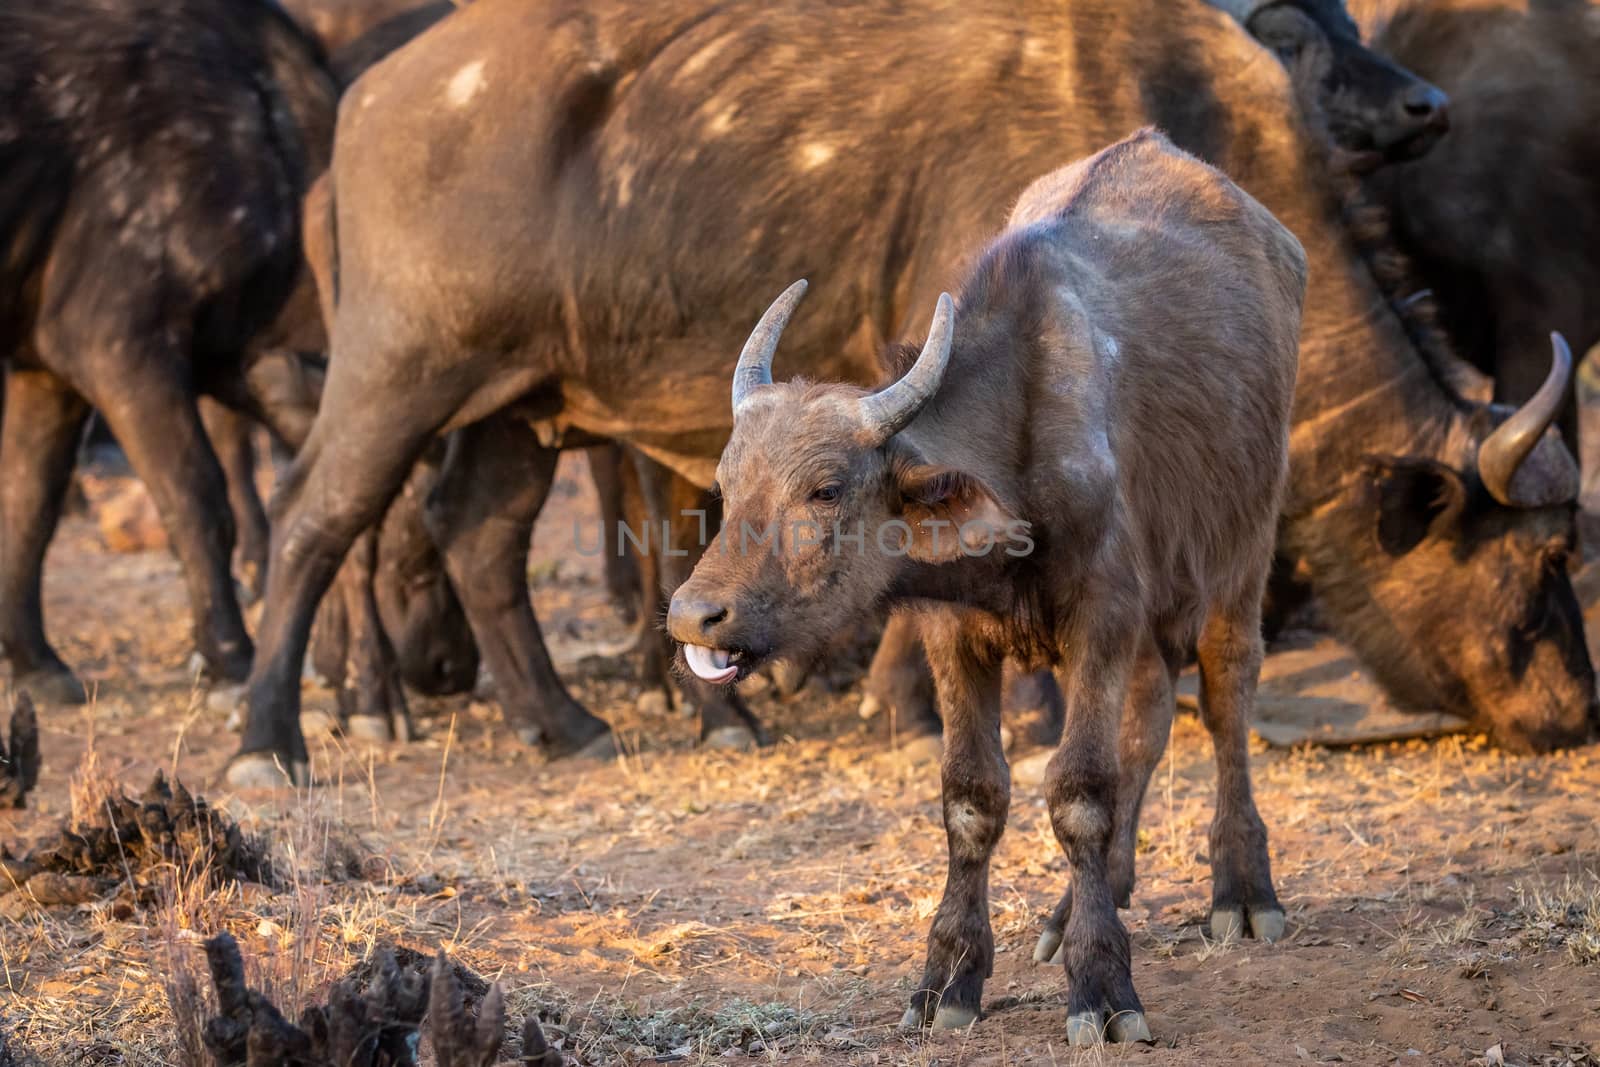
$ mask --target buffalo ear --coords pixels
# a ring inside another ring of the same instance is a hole
[[[1377,515],[1376,532],[1380,546],[1391,556],[1401,556],[1411,551],[1433,532],[1441,531],[1458,519],[1467,501],[1468,491],[1462,476],[1450,466],[1432,460],[1387,456],[1367,458],[1365,465],[1370,487],[1375,495]]]
[[[1027,534],[1028,525],[1006,509],[982,481],[957,469],[923,464],[903,464],[896,468],[895,478],[901,502],[900,517],[910,529],[909,542],[904,546],[906,555],[921,562],[941,563],[967,556],[978,557],[1008,546],[1021,546],[1021,553],[1033,545]]]

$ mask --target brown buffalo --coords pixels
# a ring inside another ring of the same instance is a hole
[[[907,1026],[965,1027],[977,1018],[995,952],[988,917],[988,864],[1008,817],[1009,779],[1000,741],[1001,666],[1006,657],[1058,665],[1068,697],[1066,730],[1046,780],[1052,825],[1069,861],[1073,897],[1064,955],[1069,987],[1067,1034],[1072,1044],[1151,1038],[1131,976],[1127,934],[1115,912],[1132,891],[1134,833],[1146,782],[1165,748],[1175,706],[1173,684],[1186,652],[1198,641],[1204,716],[1217,745],[1220,793],[1211,835],[1214,930],[1277,938],[1285,921],[1271,882],[1265,829],[1250,796],[1247,738],[1262,650],[1260,608],[1288,466],[1288,436],[1307,263],[1299,242],[1267,210],[1215,170],[1147,131],[1033,184],[963,283],[958,306],[942,295],[929,337],[913,361],[897,349],[890,369],[904,374],[883,390],[772,379],[771,359],[805,285],[799,282],[772,306],[746,345],[733,378],[733,433],[717,467],[725,526],[672,600],[667,626],[697,676],[728,684],[773,656],[813,654],[851,620],[884,604],[925,605],[925,631],[947,735],[941,782],[951,866]]]

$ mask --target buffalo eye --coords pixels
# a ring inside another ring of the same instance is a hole
[[[835,483],[830,483],[819,487],[813,491],[811,498],[814,503],[825,505],[832,505],[837,503],[842,493],[841,487]]]

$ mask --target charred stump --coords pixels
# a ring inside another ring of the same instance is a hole
[[[217,999],[217,1014],[204,1025],[203,1042],[217,1067],[415,1067],[422,1018],[431,1016],[431,1043],[438,1067],[492,1067],[497,1063],[507,1018],[500,986],[489,987],[475,1013],[468,1010],[462,979],[446,955],[440,952],[430,969],[402,967],[387,947],[376,953],[371,964],[336,983],[326,1004],[306,1008],[296,1025],[264,996],[247,987],[238,943],[226,931],[204,943],[208,966]],[[534,1067],[563,1067],[564,1057],[549,1046],[535,1018],[529,1016],[522,1029],[522,1051],[517,1062]]]

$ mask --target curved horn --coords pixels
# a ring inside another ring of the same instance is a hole
[[[791,316],[807,289],[808,283],[804,278],[790,285],[766,310],[742,349],[733,377],[732,392],[732,407],[735,418],[755,387],[772,384],[771,363],[782,334]]]
[[[1518,506],[1512,494],[1511,485],[1514,475],[1558,415],[1570,379],[1573,359],[1569,346],[1561,334],[1551,333],[1553,353],[1551,370],[1536,394],[1490,434],[1479,446],[1477,460],[1479,477],[1494,499],[1505,506]]]
[[[949,360],[953,339],[954,305],[949,293],[942,293],[938,301],[928,337],[914,365],[900,380],[859,401],[862,421],[871,429],[880,444],[909,424],[940,386]]]

